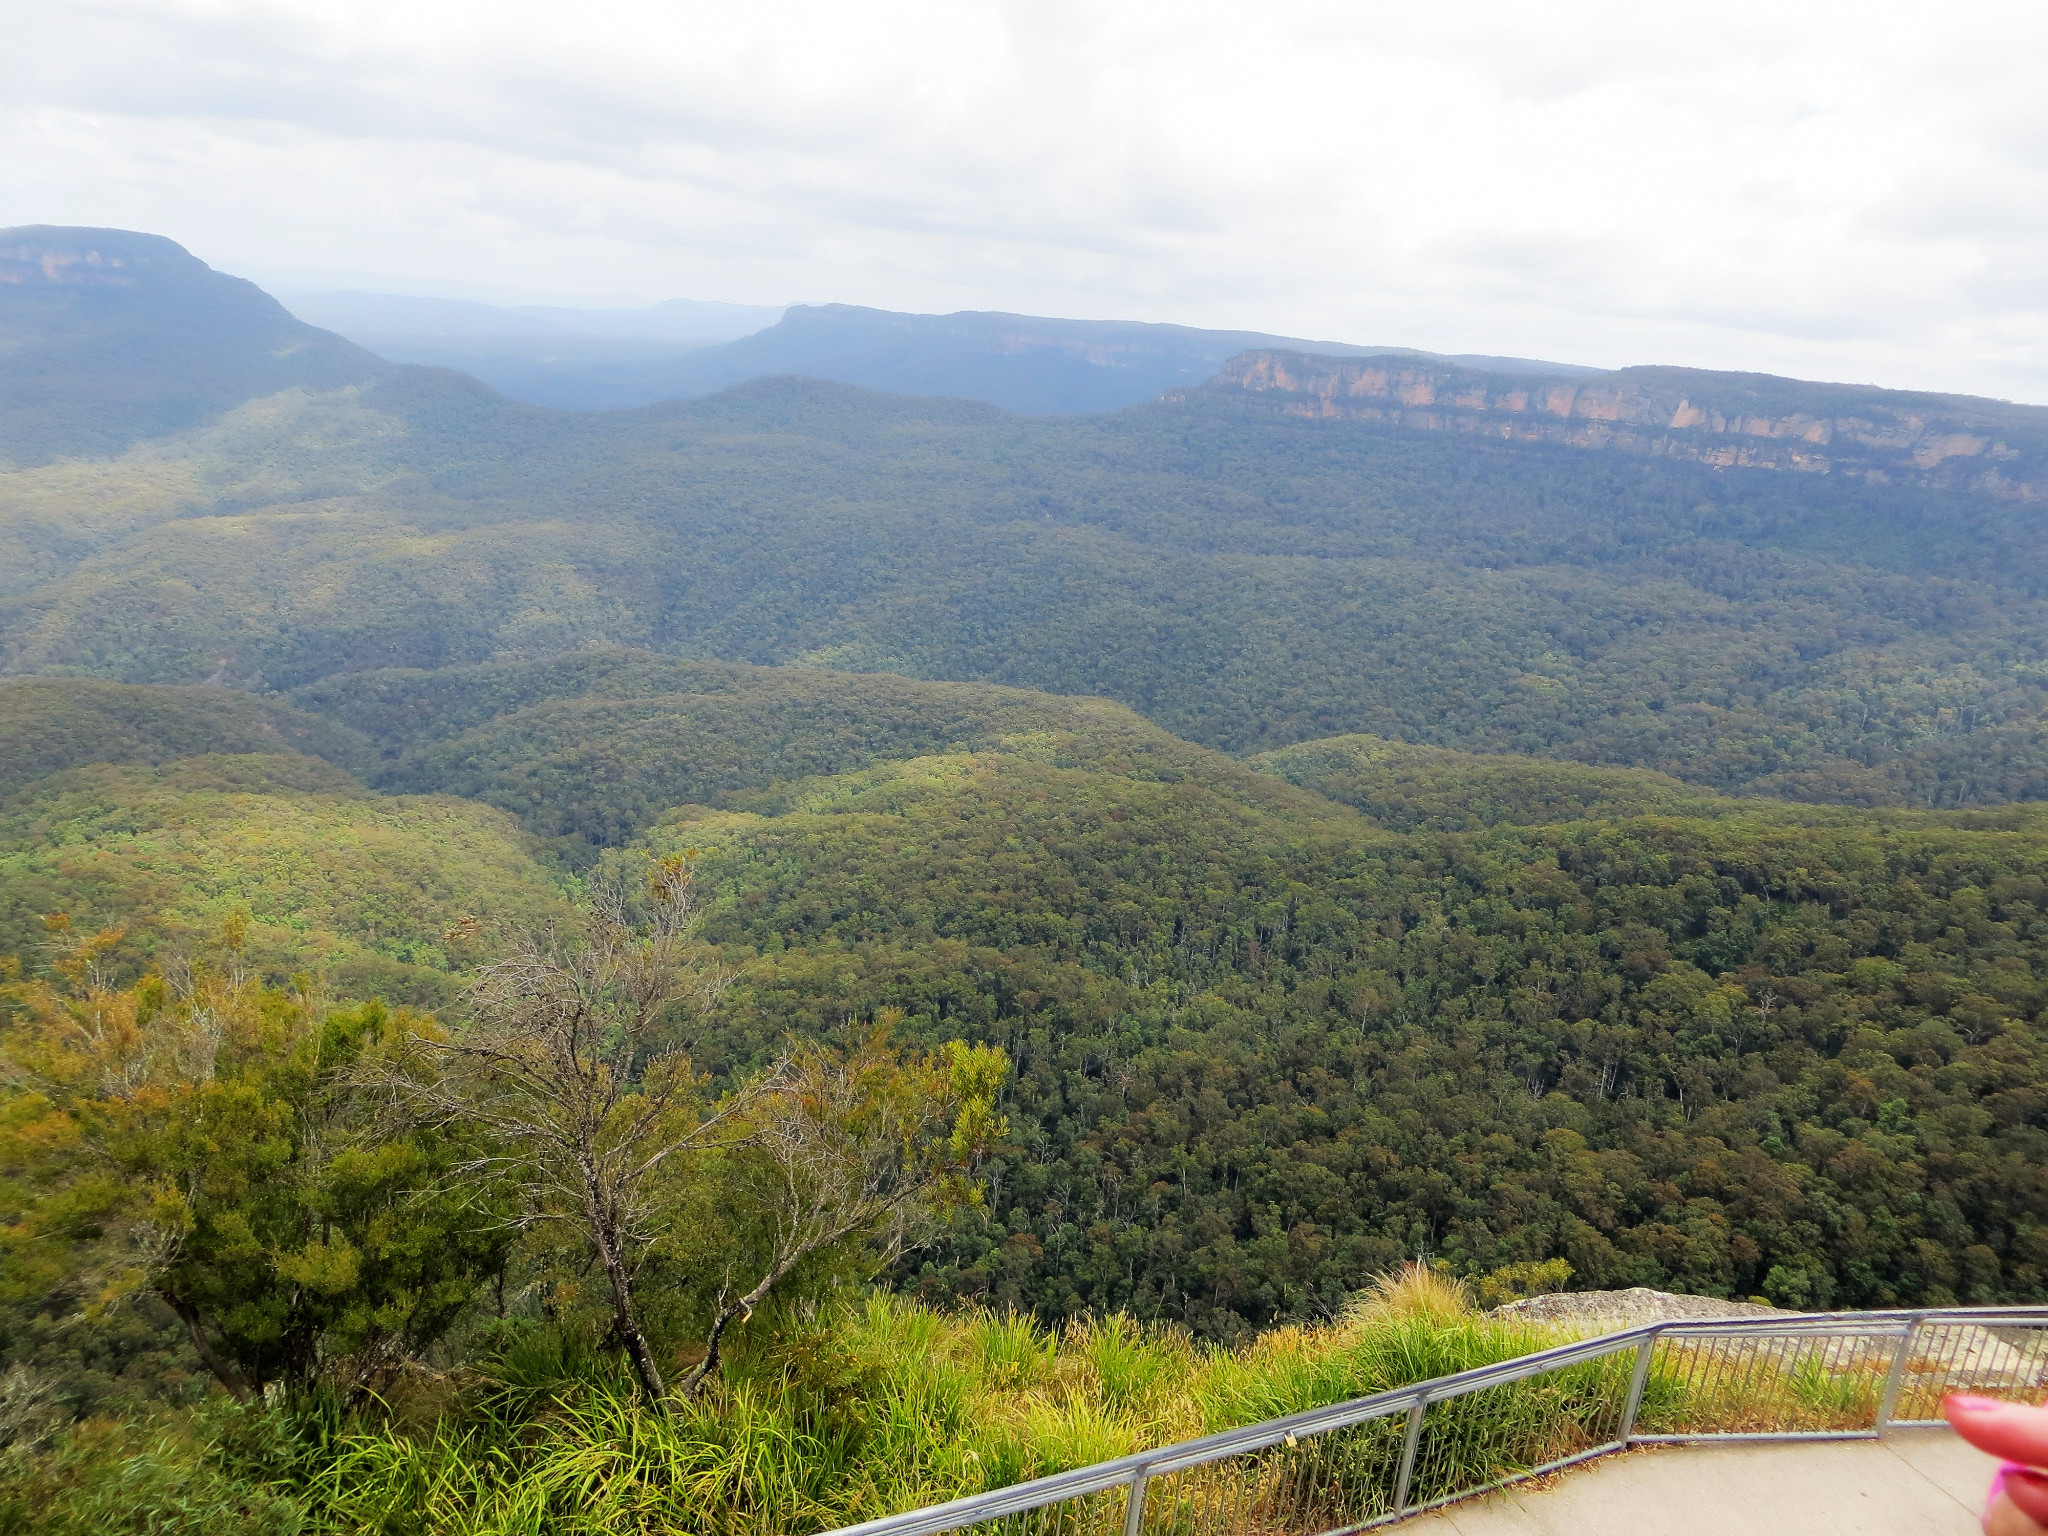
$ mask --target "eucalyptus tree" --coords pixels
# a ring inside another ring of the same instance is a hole
[[[613,1332],[651,1403],[668,1390],[643,1318],[642,1283],[657,1252],[720,1241],[722,1228],[693,1222],[706,1179],[728,1178],[727,1188],[753,1205],[742,1222],[764,1238],[693,1257],[722,1275],[702,1356],[684,1387],[696,1392],[718,1368],[721,1339],[812,1254],[857,1240],[892,1255],[930,1212],[975,1196],[968,1173],[1003,1130],[992,1104],[1008,1063],[999,1052],[953,1043],[934,1056],[904,1056],[889,1042],[887,1019],[849,1050],[798,1046],[716,1095],[679,1042],[689,1020],[713,1010],[734,978],[693,940],[698,918],[689,854],[651,859],[637,889],[615,879],[595,882],[579,929],[550,925],[514,938],[466,991],[467,1025],[444,1040],[424,1040],[402,1083],[416,1110],[437,1123],[468,1125],[491,1144],[463,1170],[482,1189],[509,1190],[516,1226],[567,1228],[604,1278]]]

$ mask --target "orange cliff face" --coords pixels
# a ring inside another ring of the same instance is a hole
[[[1717,466],[1850,474],[1881,481],[1927,483],[2029,501],[2048,498],[2048,409],[1984,400],[1670,368],[1637,368],[1573,380],[1484,372],[1401,357],[1335,358],[1261,349],[1229,360],[1205,388],[1251,394],[1289,414],[1318,418],[1378,421],[1420,430],[1469,432],[1501,439],[1664,456]]]

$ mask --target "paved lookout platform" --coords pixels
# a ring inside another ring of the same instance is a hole
[[[1897,1431],[1882,1441],[1677,1446],[1645,1449],[1609,1457],[1560,1474],[1548,1487],[1524,1486],[1455,1505],[1395,1528],[1429,1536],[1975,1536],[1984,1493],[1996,1463],[1944,1429]]]

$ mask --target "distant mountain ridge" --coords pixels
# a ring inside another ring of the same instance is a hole
[[[277,297],[300,319],[353,338],[363,334],[420,339],[541,337],[550,338],[611,338],[655,342],[718,343],[748,335],[776,322],[785,311],[785,306],[761,306],[678,299],[645,306],[600,308],[550,305],[498,305],[480,301],[351,291],[280,292]]]
[[[167,238],[123,230],[28,226],[0,231],[0,458],[29,464],[67,455],[106,453],[201,424],[246,401],[294,387],[317,391],[393,377],[404,362],[459,367],[519,400],[569,409],[616,409],[708,394],[751,380],[795,374],[900,395],[976,399],[1027,416],[1108,412],[1170,393],[1246,397],[1289,416],[1351,420],[1681,459],[1716,467],[1810,471],[1969,490],[2026,502],[2048,496],[2048,409],[1987,399],[1658,366],[1612,370],[1485,355],[1453,355],[1141,322],[1071,320],[991,312],[921,315],[834,304],[793,306],[773,325],[716,345],[677,340],[681,332],[747,325],[776,311],[682,300],[626,312],[499,306],[375,295],[325,295],[334,305],[308,314],[354,325],[412,314],[418,336],[383,339],[388,355],[305,321],[250,282],[218,272]],[[465,329],[515,323],[530,329],[520,336]]]
[[[117,452],[134,441],[194,427],[247,400],[295,387],[326,390],[389,375],[394,365],[347,341],[298,320],[253,283],[215,271],[171,240],[130,231],[25,225],[0,231],[0,458],[33,464],[64,455]]]
[[[634,310],[491,306],[473,302],[358,293],[288,294],[294,312],[394,361],[459,368],[519,400],[564,409],[621,409],[698,396],[759,378],[793,374],[897,394],[978,399],[1021,414],[1084,414],[1137,404],[1171,388],[1200,384],[1231,356],[1249,348],[1307,348],[1338,355],[1379,354],[1432,358],[1429,353],[1154,323],[1065,319],[994,312],[914,314],[839,304],[796,305],[786,310],[679,300]],[[1562,364],[1468,355],[1444,360],[1470,367],[1538,368],[1565,378],[1598,372]]]
[[[505,306],[472,301],[359,292],[280,294],[292,312],[310,323],[331,329],[391,362],[457,369],[520,401],[562,410],[636,409],[675,395],[670,379],[682,359],[692,352],[756,332],[778,320],[784,309],[677,299],[638,308],[576,308],[561,306]]]
[[[2024,502],[2048,498],[2048,409],[1973,397],[1799,381],[1766,375],[1651,366],[1573,375],[1524,369],[1485,370],[1386,354],[1370,357],[1253,348],[1230,359],[1206,387],[1214,393],[1242,393],[1296,417],[1384,422],[1426,431],[1467,432],[1508,441],[1540,442],[1682,459],[1714,466],[1829,473],[1966,489]]]
[[[1986,469],[2029,489],[2037,411],[1986,402],[1669,369],[1575,374],[1541,363],[1262,349],[1285,367],[1234,366],[1134,410],[1017,416],[969,399],[915,397],[784,375],[641,411],[562,413],[511,400],[454,371],[395,366],[290,317],[258,291],[149,236],[16,231],[0,312],[15,358],[37,356],[48,386],[0,415],[8,455],[97,459],[0,473],[0,671],[285,690],[379,668],[455,668],[627,645],[677,656],[1018,686],[1115,699],[1182,737],[1235,753],[1363,734],[1469,753],[1516,752],[1667,772],[1715,790],[1867,804],[1980,805],[2048,797],[2048,547],[2033,502],[1984,494]],[[1133,390],[1244,334],[995,316],[921,317],[813,309],[745,342],[758,366],[790,363],[770,339],[833,339],[875,382],[945,391],[1067,377]],[[1856,467],[1854,474],[1752,472],[1779,449]],[[1412,794],[1434,804],[1427,763]]]
[[[399,1056],[397,1004],[448,1015],[509,935],[577,941],[576,894],[639,889],[649,858],[691,860],[704,955],[731,962],[734,986],[687,1031],[691,1071],[730,1084],[795,1041],[830,1052],[893,1029],[913,1068],[939,1042],[1002,1047],[1013,1062],[986,1200],[884,1278],[988,1318],[1001,1365],[1037,1319],[1143,1318],[1173,1354],[1319,1320],[1426,1245],[1454,1275],[1501,1282],[1558,1259],[1583,1287],[1662,1286],[1810,1309],[2048,1301],[2040,1196],[2048,1149],[2048,520],[1984,469],[2030,490],[2034,412],[1982,402],[1734,375],[1239,344],[1249,332],[815,309],[721,352],[782,373],[638,411],[549,411],[444,368],[395,366],[301,322],[167,242],[103,231],[17,231],[0,278],[0,376],[32,359],[43,382],[0,400],[0,427],[74,458],[0,469],[0,943],[7,1055],[69,1081],[0,1081],[9,1228],[0,1348],[49,1447],[8,1445],[0,1510],[51,1508],[64,1530],[104,1529],[108,1507],[246,1509],[360,1529],[409,1495],[407,1456],[301,1456],[289,1487],[230,1445],[195,1390],[215,1333],[252,1362],[235,1395],[289,1351],[334,1368],[308,1384],[337,1404],[424,1356],[457,1383],[509,1339],[533,1384],[597,1382],[602,1329],[582,1246],[544,1245],[450,1272],[428,1263],[484,1211],[536,1207],[470,1179],[445,1225],[411,1217],[447,1169],[491,1155],[486,1123],[334,1158],[359,1114],[328,1092]],[[721,1158],[653,1221],[701,1237],[647,1268],[663,1358],[680,1358],[733,1253],[754,1253],[756,1166]],[[497,1419],[448,1414],[447,1525],[491,1520],[493,1489],[581,1465],[555,1391]],[[806,1361],[917,1353],[918,1315],[887,1302],[874,1329],[755,1330],[753,1381],[799,1350],[756,1422],[801,1428],[820,1387]],[[164,1213],[168,1187],[196,1233],[105,1326],[77,1327],[76,1307]],[[770,1526],[858,1519],[877,1506],[862,1465],[805,1454],[795,1471],[852,1487]],[[1133,409],[1038,415],[878,388],[1073,400],[1182,380]],[[1104,1387],[1128,1338],[1099,1328],[1074,1380]],[[441,1347],[402,1321],[412,1298],[459,1322]],[[304,1311],[329,1321],[280,1345],[272,1322]],[[893,1377],[834,1418],[890,1410]],[[822,1287],[860,1271],[822,1252],[809,1263]],[[1360,1392],[1387,1356],[1351,1350]]]
[[[972,311],[943,315],[910,314],[841,304],[793,306],[774,327],[680,360],[673,379],[678,397],[707,393],[755,378],[795,374],[899,394],[977,399],[1026,415],[1082,414],[1116,409],[1151,399],[1170,389],[1199,384],[1235,355],[1252,348],[1311,347],[1326,355],[1429,355],[1379,347],[1293,340],[1256,332],[1217,330],[1144,322],[1079,320]],[[1539,367],[1567,377],[1582,372],[1572,366],[1478,357],[1451,360],[1463,364]]]

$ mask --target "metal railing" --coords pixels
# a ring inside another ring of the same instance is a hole
[[[1955,1388],[2033,1400],[2048,1380],[2048,1307],[1924,1310],[1661,1322],[1559,1346],[1491,1365],[844,1528],[833,1536],[920,1536],[984,1529],[1002,1536],[1343,1536],[1636,1445],[1709,1440],[1865,1439],[1898,1427],[1937,1423],[1941,1395]]]

